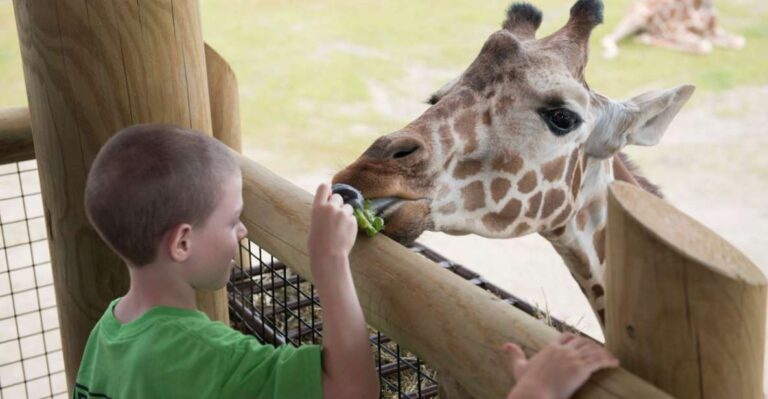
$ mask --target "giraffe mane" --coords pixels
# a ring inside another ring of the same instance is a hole
[[[636,181],[637,184],[646,191],[660,198],[664,198],[659,186],[649,181],[645,176],[640,173],[640,169],[635,162],[630,159],[628,155],[622,152],[618,152],[616,157],[629,172]],[[626,181],[631,183],[635,183],[619,177],[616,178],[619,180]]]

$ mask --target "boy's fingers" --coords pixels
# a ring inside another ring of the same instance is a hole
[[[343,204],[343,198],[338,194],[332,194],[329,201],[335,207],[341,207]]]
[[[591,371],[592,372],[602,369],[607,368],[617,367],[619,365],[619,361],[615,358],[606,354],[596,354],[588,357],[584,359]]]
[[[582,337],[576,337],[566,344],[572,347],[577,350],[593,349],[597,349],[601,348],[599,345],[589,339]]]
[[[352,206],[348,204],[344,204],[341,209],[342,209],[342,212],[346,215],[351,215],[353,214],[353,210]]]
[[[326,202],[329,196],[331,191],[330,187],[325,183],[321,183],[317,188],[314,200],[314,205],[318,205],[322,204]]]
[[[607,350],[599,345],[595,344],[586,347],[579,351],[580,353],[580,357],[586,361],[594,361],[607,362],[611,364],[615,363],[618,364],[618,360]]]
[[[556,342],[560,344],[566,344],[576,338],[576,337],[573,333],[567,332],[562,334],[558,337]]]
[[[503,345],[502,349],[509,355],[509,359],[507,363],[507,370],[509,374],[515,377],[521,376],[527,363],[526,356],[524,352],[517,344],[511,343],[507,343]]]
[[[522,358],[526,358],[526,356],[523,350],[517,344],[513,343],[509,342],[511,343],[505,343],[502,347],[504,351],[508,353],[512,359]]]

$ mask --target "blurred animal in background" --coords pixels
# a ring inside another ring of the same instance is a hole
[[[636,36],[639,42],[650,45],[698,54],[706,54],[711,53],[713,46],[736,49],[745,47],[745,40],[743,36],[731,34],[719,27],[718,11],[713,4],[713,0],[635,0],[632,4],[629,13],[616,27],[611,34],[602,39],[602,44],[604,49],[603,56],[609,59],[614,58],[619,54],[618,43],[629,36]]]

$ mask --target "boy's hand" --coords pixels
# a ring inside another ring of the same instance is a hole
[[[592,373],[603,368],[617,367],[619,363],[605,348],[591,340],[568,333],[564,333],[555,342],[551,343],[530,359],[526,359],[526,355],[518,345],[511,343],[504,344],[503,348],[509,356],[508,371],[517,381],[516,385],[507,399],[526,398],[543,398],[562,399],[570,397],[580,386],[584,384]]]
[[[353,208],[343,203],[342,197],[337,194],[331,195],[331,190],[328,184],[321,184],[317,189],[313,205],[308,245],[310,258],[314,259],[332,257],[347,257],[355,242],[357,233],[357,225],[353,213]]]

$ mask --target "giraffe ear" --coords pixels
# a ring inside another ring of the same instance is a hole
[[[613,155],[627,145],[633,145],[652,146],[658,143],[671,122],[694,92],[696,86],[690,85],[683,85],[672,89],[653,91],[642,94],[624,102],[616,103],[604,98],[599,98],[597,106],[599,114],[594,129],[586,143],[586,151],[588,155],[598,158],[607,158]]]
[[[436,104],[439,100],[450,92],[453,88],[457,86],[461,79],[463,75],[459,75],[441,87],[438,91],[433,93],[427,101],[428,104],[432,105]]]

